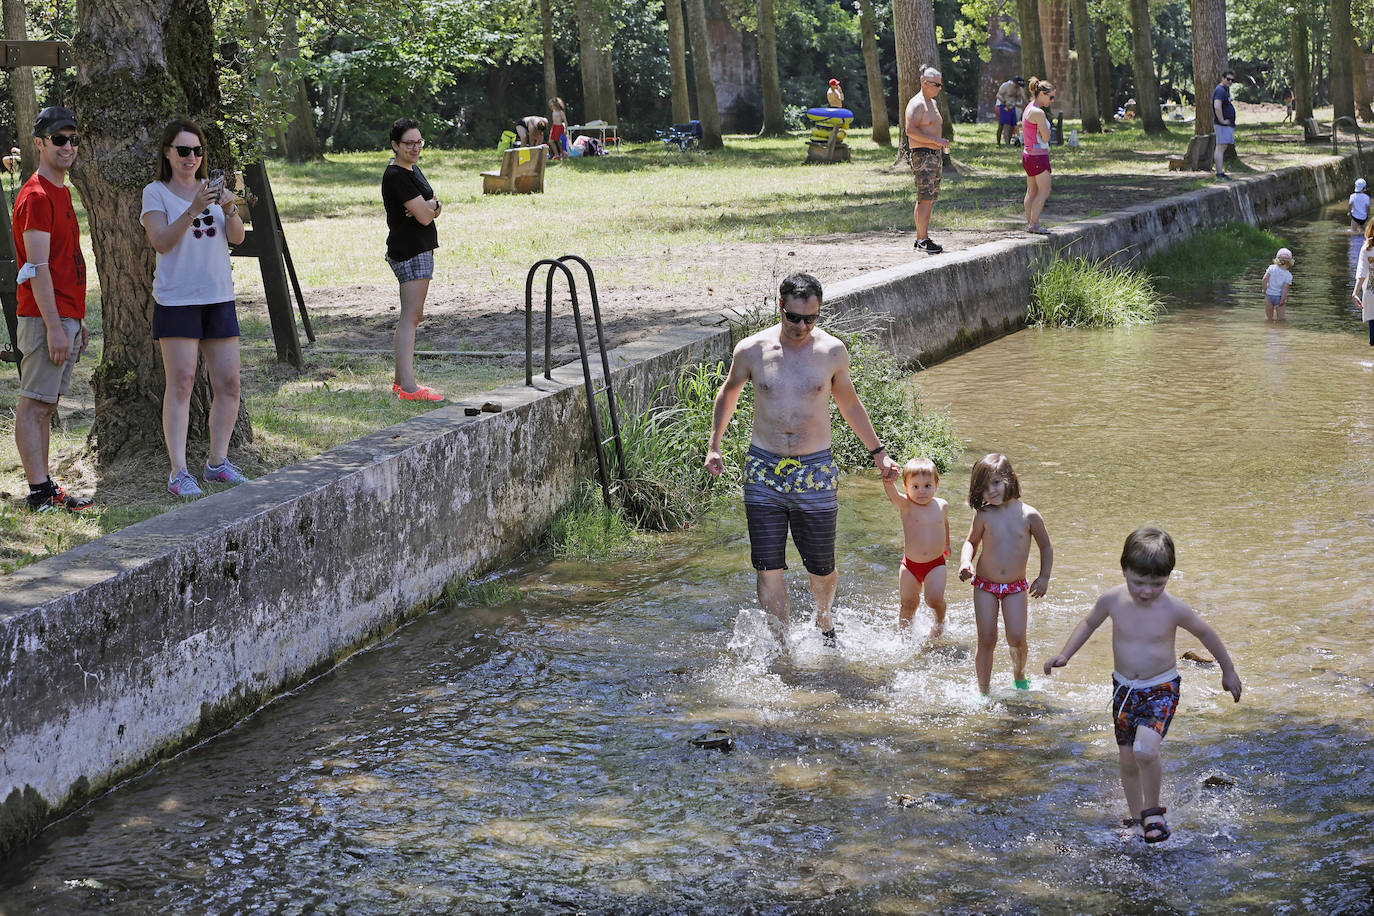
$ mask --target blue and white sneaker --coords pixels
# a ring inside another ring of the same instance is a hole
[[[249,480],[241,471],[227,460],[223,464],[217,467],[212,467],[207,463],[203,471],[202,477],[203,481],[211,483],[240,484]]]
[[[179,497],[188,498],[202,496],[203,492],[194,479],[185,469],[181,469],[170,477],[167,489],[170,493]]]

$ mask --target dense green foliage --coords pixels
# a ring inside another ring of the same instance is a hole
[[[1173,293],[1177,293],[1217,282],[1220,277],[1228,280],[1242,271],[1247,264],[1258,258],[1273,257],[1276,251],[1285,244],[1283,239],[1271,232],[1243,223],[1230,223],[1216,230],[1197,234],[1184,243],[1148,261],[1144,267],[1158,288]]]
[[[1102,260],[1090,262],[1087,258],[1061,259],[1057,257],[1034,280],[1032,303],[1028,310],[1027,323],[1043,327],[1105,327],[1128,326],[1154,321],[1161,303],[1148,277],[1138,271]]]

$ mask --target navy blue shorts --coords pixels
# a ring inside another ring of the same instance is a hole
[[[218,339],[240,337],[240,330],[236,314],[236,302],[232,301],[206,305],[166,306],[154,303],[152,334],[154,340],[165,338]]]
[[[750,536],[752,565],[759,571],[786,569],[785,546],[789,528],[807,571],[820,577],[828,575],[835,570],[835,545],[838,500],[836,487],[839,469],[829,449],[798,457],[777,456],[751,444],[746,457],[744,491],[746,518]]]

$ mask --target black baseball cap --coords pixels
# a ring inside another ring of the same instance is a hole
[[[51,106],[40,110],[34,124],[34,137],[45,137],[50,135],[55,131],[65,128],[77,129],[76,115],[68,109],[60,106]]]

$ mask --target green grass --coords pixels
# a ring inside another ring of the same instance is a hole
[[[1218,229],[1194,235],[1187,242],[1149,260],[1144,267],[1160,289],[1176,295],[1232,277],[1257,258],[1272,258],[1279,248],[1287,244],[1281,237],[1269,231],[1241,223],[1230,223]]]
[[[1127,326],[1153,321],[1162,304],[1148,277],[1139,271],[1103,260],[1091,261],[1085,258],[1062,259],[1055,257],[1046,269],[1035,275],[1032,302],[1028,310],[1027,323],[1044,327],[1104,327]]]

